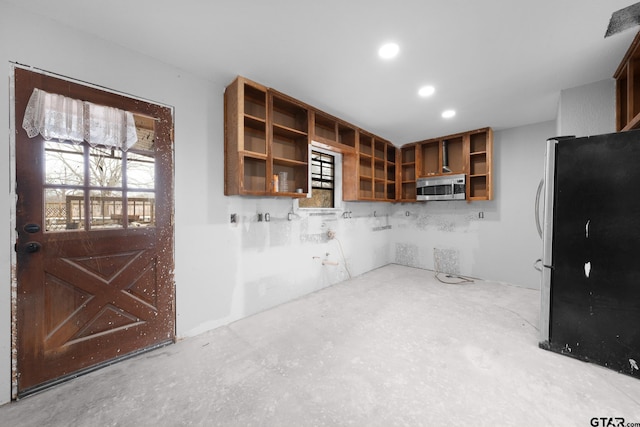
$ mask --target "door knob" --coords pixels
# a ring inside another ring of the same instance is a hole
[[[41,244],[37,242],[28,242],[25,246],[25,251],[28,253],[34,253],[41,249]]]

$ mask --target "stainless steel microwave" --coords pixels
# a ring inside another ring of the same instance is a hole
[[[466,179],[465,174],[456,174],[443,176],[418,178],[416,182],[416,192],[417,200],[424,200],[428,201],[439,200],[464,200],[466,197]]]

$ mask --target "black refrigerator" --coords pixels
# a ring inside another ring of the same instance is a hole
[[[592,362],[640,379],[640,130],[579,138],[557,138],[548,140],[545,159],[542,278],[541,290],[540,347],[581,360]]]

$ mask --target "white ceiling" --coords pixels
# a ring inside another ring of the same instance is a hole
[[[560,90],[611,78],[635,34],[635,28],[605,39],[604,35],[612,12],[633,4],[634,0],[331,0],[113,0],[98,2],[82,0],[5,0],[17,6],[156,58],[224,86],[239,74],[294,97],[399,144],[486,126],[501,129],[555,119]],[[396,60],[384,61],[377,57],[377,48],[385,41],[396,41],[402,50]],[[436,86],[436,93],[429,99],[418,98],[417,89],[426,83]],[[443,120],[439,114],[448,107],[458,110],[455,119]]]

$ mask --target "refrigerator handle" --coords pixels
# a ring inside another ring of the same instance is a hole
[[[545,158],[545,165],[543,183],[544,190],[543,203],[544,208],[542,228],[543,234],[543,254],[542,258],[543,262],[543,266],[548,267],[552,266],[552,247],[553,225],[554,197],[556,159],[556,150],[558,139],[549,139],[547,143]]]
[[[557,139],[548,139],[546,145],[544,176],[543,181],[544,193],[543,234],[542,275],[541,279],[540,323],[540,346],[544,348],[549,343],[550,337],[551,288],[552,252],[553,221],[555,174],[555,163]]]
[[[544,179],[541,179],[536,192],[535,207],[535,220],[538,233],[540,238],[544,237],[543,236],[543,232],[540,220],[540,200],[542,191],[544,187]]]

